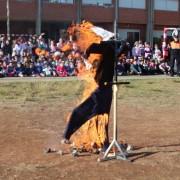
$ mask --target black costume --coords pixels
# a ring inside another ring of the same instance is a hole
[[[115,56],[115,49],[117,49],[118,53],[119,54],[126,53],[127,49],[126,45],[125,44],[121,42],[109,41],[103,41],[99,44],[94,43],[87,49],[86,54],[87,58],[92,53],[102,54],[102,58],[97,68],[95,79],[98,85],[98,88],[82,103],[74,109],[72,113],[64,133],[64,138],[68,140],[69,140],[72,134],[77,130],[86,122],[94,116],[96,115],[105,114],[105,113],[109,114],[112,100],[112,84],[114,72],[114,66],[116,57]],[[104,145],[104,146],[108,146],[109,142],[108,137]],[[106,127],[107,136],[108,134],[108,127]]]
[[[171,42],[170,57],[170,66],[171,68],[170,73],[172,77],[174,74],[174,67],[175,61],[176,59],[177,69],[177,75],[180,76],[180,42],[179,40],[175,41],[175,40]]]

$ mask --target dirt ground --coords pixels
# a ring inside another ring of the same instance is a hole
[[[129,158],[132,162],[120,160],[112,160],[104,162],[97,162],[98,155],[85,153],[78,157],[73,157],[69,154],[62,156],[55,153],[45,154],[44,149],[49,147],[54,148],[62,148],[66,149],[69,147],[61,147],[60,142],[61,136],[65,126],[65,118],[67,114],[75,105],[75,101],[66,100],[58,98],[58,100],[41,102],[8,102],[0,103],[0,179],[3,180],[62,180],[85,180],[83,179],[100,180],[150,180],[180,180],[180,174],[180,106],[173,107],[167,106],[144,107],[140,104],[130,104],[126,103],[118,105],[118,119],[119,139],[124,140],[133,145],[135,148]],[[112,126],[109,133],[112,134]]]

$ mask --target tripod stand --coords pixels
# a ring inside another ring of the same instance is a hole
[[[118,90],[117,85],[124,84],[129,84],[129,82],[117,82],[117,81],[112,83],[113,85],[113,139],[107,150],[105,152],[103,157],[102,158],[98,158],[98,162],[104,161],[112,159],[116,159],[127,160],[127,158],[124,152],[123,151],[122,145],[118,143],[117,138],[117,92]],[[110,152],[113,147],[114,149],[113,156],[111,152],[111,156],[110,154]],[[109,154],[110,156],[108,156]]]

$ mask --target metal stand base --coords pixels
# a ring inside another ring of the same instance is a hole
[[[106,151],[105,152],[103,156],[103,157],[98,158],[98,160],[96,161],[100,162],[109,160],[113,159],[124,160],[128,160],[126,156],[126,154],[127,153],[123,152],[122,148],[120,143],[119,145],[116,139],[113,139],[113,140]],[[114,150],[114,152],[112,153],[109,151]]]

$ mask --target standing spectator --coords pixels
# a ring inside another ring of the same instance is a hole
[[[2,49],[5,56],[11,57],[10,56],[12,52],[12,50],[11,45],[9,40],[6,40],[4,45]]]
[[[153,59],[159,63],[161,60],[162,56],[161,51],[156,43],[154,47]]]
[[[50,50],[50,53],[52,53],[56,52],[56,45],[53,39],[52,41],[51,39],[50,44],[50,48],[49,46]]]
[[[145,42],[145,46],[144,51],[145,54],[144,55],[145,59],[151,59],[152,57],[152,50],[150,44],[147,42]]]
[[[144,46],[141,40],[139,42],[139,46],[141,57],[144,57],[145,52],[144,47]]]
[[[180,76],[180,41],[178,35],[178,31],[179,30],[175,29],[172,34],[173,40],[170,44],[171,49],[170,54],[170,68],[171,66],[170,75],[173,76],[174,76],[174,67],[175,61],[176,59],[177,69],[177,75]]]
[[[139,46],[139,42],[137,40],[134,44],[134,47],[132,49],[132,55],[134,59],[139,59],[137,58],[141,57],[141,50]]]
[[[19,41],[17,40],[15,43],[13,50],[14,54],[20,56],[21,54],[21,46]]]
[[[60,38],[58,43],[57,44],[57,49],[60,50],[61,49],[63,45],[63,41],[62,38]]]

